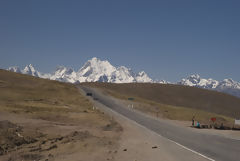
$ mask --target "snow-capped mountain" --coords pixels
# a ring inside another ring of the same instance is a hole
[[[11,67],[10,66],[7,70],[18,73],[26,74],[38,77],[40,77],[41,74],[37,71],[35,69],[31,63],[30,65],[28,65],[22,70],[18,67],[17,66]]]
[[[18,73],[21,73],[21,69],[19,67],[15,66],[13,67],[9,67],[7,70]]]
[[[225,79],[222,81],[218,81],[210,78],[210,79],[201,78],[199,75],[190,75],[190,76],[184,79],[183,79],[179,82],[177,84],[189,86],[192,86],[202,88],[215,90],[221,92],[227,93],[235,96],[240,97],[240,83],[235,81],[231,79]]]
[[[29,65],[27,65],[21,72],[22,74],[26,74],[34,76],[39,77],[42,75],[37,71],[35,69],[32,65],[32,64]]]
[[[130,69],[123,66],[119,67],[115,67],[112,65],[107,61],[103,61],[95,57],[86,62],[83,67],[81,67],[76,73],[73,69],[64,67],[63,66],[59,66],[53,74],[46,74],[38,72],[31,64],[26,66],[22,71],[19,67],[12,67],[8,68],[9,71],[21,73],[43,78],[65,82],[73,83],[84,82],[102,82],[121,83],[142,82],[153,82],[151,78],[149,78],[147,74],[143,71],[137,74],[136,74]]]
[[[110,82],[111,76],[112,73],[116,71],[116,68],[113,66],[107,61],[102,61],[100,60],[95,57],[90,60],[87,61],[82,68],[81,67],[77,73],[78,78],[76,79],[80,82],[99,82],[97,81],[106,82]]]
[[[19,67],[9,67],[7,70],[14,72],[25,74],[29,74],[30,75],[47,79],[56,80],[64,82],[74,83],[87,82],[102,82],[121,83],[144,82],[158,83],[165,84],[169,84],[170,82],[164,80],[158,81],[154,81],[143,71],[138,73],[134,73],[131,69],[123,66],[115,67],[107,61],[103,61],[95,57],[86,62],[78,71],[74,71],[73,69],[60,66],[56,69],[54,73],[51,74],[47,73],[48,74],[38,72],[31,64],[26,66],[22,71]],[[208,79],[202,78],[198,75],[190,75],[189,77],[185,78],[175,84],[197,87],[214,90],[227,93],[235,96],[240,97],[240,83],[235,81],[231,79],[225,79],[222,81],[218,81],[210,78]]]
[[[118,67],[112,74],[111,72],[110,78],[110,82],[121,83],[121,82],[124,83],[136,82],[136,80],[134,72],[130,69],[123,66],[120,67]]]
[[[135,78],[136,78],[136,82],[153,82],[153,80],[149,77],[148,76],[144,71],[142,71],[138,73]]]
[[[167,84],[173,84],[171,82],[164,80],[157,80],[155,81],[154,82],[154,83]]]
[[[95,57],[87,61],[82,68],[81,67],[77,73],[77,77],[76,80],[80,82],[102,82],[121,83],[141,82],[152,82],[152,79],[148,77],[146,73],[142,74],[143,75],[136,74],[130,69],[123,66],[117,67],[117,68],[112,65],[107,61],[102,61]]]
[[[59,66],[54,73],[55,74],[50,75],[49,79],[54,80],[56,80],[64,82],[75,83],[76,81],[76,75],[77,75],[75,71],[73,69],[64,67],[63,66]]]
[[[223,81],[219,82],[218,88],[222,89],[227,88],[229,88],[240,89],[240,83],[235,81],[231,79],[224,79]]]
[[[218,86],[219,82],[215,80],[211,79],[208,79],[200,78],[200,76],[196,74],[197,75],[190,75],[190,76],[186,78],[181,80],[181,81],[176,84],[180,84],[183,85],[192,86],[199,87],[208,89],[211,88],[209,89],[214,89]]]

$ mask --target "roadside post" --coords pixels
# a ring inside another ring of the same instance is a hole
[[[129,101],[133,101],[135,99],[133,97],[129,97],[128,99]],[[130,105],[132,108],[133,110],[133,102],[132,105]]]
[[[216,118],[214,117],[212,117],[211,120],[213,122],[213,126],[214,128],[214,123],[216,120]]]

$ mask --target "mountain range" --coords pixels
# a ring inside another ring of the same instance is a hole
[[[156,83],[160,83],[164,84],[171,83],[164,80],[159,81],[155,81],[148,76],[144,71],[137,73],[133,72],[131,69],[124,66],[116,67],[112,66],[107,60],[103,61],[95,57],[86,62],[78,71],[74,71],[73,69],[62,66],[57,67],[57,68],[53,74],[45,73],[41,73],[34,68],[32,64],[28,65],[22,70],[18,67],[9,67],[7,70],[14,72],[31,75],[42,78],[72,83],[91,82],[101,82],[122,83],[132,83],[136,82],[141,83],[147,82]],[[240,83],[235,81],[231,79],[225,79],[222,81],[218,81],[210,78],[208,79],[202,78],[198,74],[194,75],[190,75],[189,77],[185,78],[178,82],[172,84],[176,84],[197,87],[227,93],[235,96],[240,97]]]
[[[112,66],[108,61],[103,61],[95,57],[90,60],[89,60],[77,71],[75,71],[71,68],[67,68],[63,66],[59,66],[54,73],[50,74],[41,73],[36,70],[35,69],[32,64],[28,65],[22,70],[18,67],[9,67],[7,70],[14,72],[31,75],[34,76],[42,78],[48,78],[46,79],[56,80],[64,82],[74,83],[87,82],[102,82],[121,83],[142,82],[153,82],[153,80],[143,71],[142,71],[138,73],[133,72],[130,68],[127,68],[123,66],[117,67]]]
[[[191,75],[188,77],[184,79],[183,79],[179,82],[176,83],[180,85],[192,86],[206,89],[215,90],[221,92],[222,92],[233,95],[239,97],[240,97],[240,83],[235,81],[231,79],[225,79],[221,81],[218,81],[210,78],[208,79],[202,78],[198,75],[197,74],[195,75]]]

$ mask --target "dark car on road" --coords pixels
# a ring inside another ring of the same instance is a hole
[[[87,96],[92,96],[92,93],[86,93]]]

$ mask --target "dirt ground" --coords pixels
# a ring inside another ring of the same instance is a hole
[[[94,160],[98,161],[105,160],[114,160],[115,153],[117,153],[119,139],[122,132],[122,127],[113,120],[108,122],[107,120],[97,120],[106,126],[99,127],[81,124],[80,120],[76,120],[74,121],[65,119],[63,123],[61,120],[53,121],[31,118],[29,116],[10,113],[8,112],[0,112],[0,160],[3,161],[34,161],[32,160],[41,161],[68,160],[77,161]]]
[[[196,161],[204,159],[170,142],[164,138],[136,124],[129,120],[118,115],[106,112],[104,107],[96,106],[85,97],[85,93],[80,94],[75,85],[47,80],[0,70],[0,82],[1,86],[0,99],[0,161],[87,161],[121,161],[125,160],[134,161],[159,161],[194,160]],[[180,122],[180,126],[183,126]]]
[[[196,161],[209,160],[207,159],[188,150],[187,150],[163,137],[149,130],[117,113],[111,110],[107,107],[97,102],[92,100],[92,103],[94,103],[95,108],[101,109],[103,111],[120,123],[123,129],[123,134],[122,132],[121,138],[119,142],[119,149],[114,158],[117,161],[127,160],[138,161],[146,161],[144,160],[153,161],[183,161],[192,160]],[[175,125],[180,126],[183,128],[194,130],[200,133],[207,133],[213,135],[218,135],[234,139],[240,139],[240,131],[225,130],[205,129],[197,129],[191,127],[191,121],[185,121],[171,120],[164,118],[159,115],[159,117],[154,116],[150,115],[156,119],[161,119]],[[112,98],[116,102],[120,104],[125,104],[126,102],[116,98]],[[125,108],[133,108],[130,110],[138,110],[133,107],[125,105]]]
[[[140,111],[144,113],[157,119],[159,119],[167,121],[178,126],[181,126],[185,128],[188,128],[194,131],[201,133],[205,133],[213,135],[217,135],[222,136],[233,139],[240,140],[240,130],[220,130],[212,128],[210,129],[202,129],[194,128],[190,125],[192,125],[192,121],[186,121],[170,119],[166,118],[161,112],[157,113],[156,111],[146,110],[147,109],[154,109],[154,106],[148,105],[142,103],[138,103],[122,100],[115,98],[114,99],[125,105],[126,108],[131,108],[134,110]],[[232,125],[234,124],[228,124],[223,121],[221,122],[224,122],[224,125],[228,125],[230,127],[234,126]],[[207,124],[211,123],[211,120],[210,120],[206,122],[202,122]],[[217,123],[220,125],[221,121]],[[240,127],[238,126],[237,126],[238,128]]]
[[[225,130],[209,129],[204,129],[192,128],[191,126],[192,122],[190,121],[184,121],[172,120],[168,120],[168,122],[172,123],[179,126],[185,127],[197,132],[202,133],[206,133],[208,134],[222,136],[228,138],[234,139],[236,140],[240,140],[240,130]]]
[[[114,161],[149,161],[188,161],[192,160],[197,161],[205,161],[208,160],[187,150],[179,146],[165,138],[151,131],[115,112],[111,110],[107,107],[95,101],[95,107],[101,109],[111,117],[112,117],[121,124],[122,128],[123,128],[123,132],[120,138],[119,144],[119,148],[117,152],[114,156]],[[121,103],[121,101],[118,102]]]
[[[57,161],[62,160],[69,161],[84,161],[88,160],[95,161],[99,161],[114,160],[114,156],[119,146],[119,140],[123,130],[121,126],[115,121],[100,111],[92,109],[92,105],[85,96],[80,94],[78,90],[74,84],[65,83],[38,78],[27,75],[20,74],[3,70],[0,70],[0,161]]]
[[[0,111],[0,161],[32,161],[34,160],[39,161],[87,161],[120,161],[124,160],[135,161],[168,161],[187,160],[204,161],[205,159],[200,156],[195,154],[180,147],[164,138],[115,113],[111,112],[101,105],[95,103],[94,106],[95,110],[88,110],[84,112],[70,112],[65,115],[61,113],[57,115],[46,114],[45,116],[37,117],[34,115],[27,113],[15,113],[7,111]],[[214,135],[224,135],[227,137],[240,138],[239,132],[233,133],[225,131],[213,130],[207,130],[191,129],[202,133],[203,132],[210,133]],[[189,126],[191,122],[187,121],[181,121],[167,120],[167,121],[185,128],[190,128]]]

